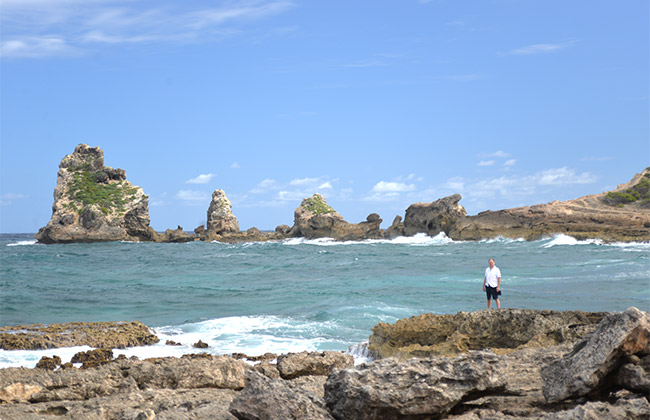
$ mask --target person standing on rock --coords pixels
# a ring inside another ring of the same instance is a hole
[[[488,262],[489,262],[489,267],[485,271],[485,276],[483,286],[483,290],[487,295],[487,309],[489,310],[491,307],[491,299],[494,299],[499,310],[501,306],[499,296],[501,293],[500,289],[501,279],[501,273],[499,268],[495,266],[495,261],[491,257]]]

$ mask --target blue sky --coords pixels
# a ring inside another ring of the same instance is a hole
[[[293,212],[303,198],[318,192],[350,222],[361,222],[371,211],[381,214],[385,228],[413,202],[428,202],[458,192],[468,213],[569,199],[614,188],[650,164],[649,103],[649,3],[645,0],[614,1],[428,0],[339,1],[269,0],[189,1],[102,0],[1,0],[0,232],[35,232],[50,219],[58,163],[81,142],[104,149],[106,165],[126,169],[128,179],[148,193],[152,226],[160,231],[180,224],[188,231],[205,222],[211,191],[224,188],[242,228],[272,229],[278,224],[293,224]]]

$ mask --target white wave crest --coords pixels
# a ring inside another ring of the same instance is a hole
[[[15,243],[11,243],[6,245],[7,246],[24,246],[37,245],[37,240],[35,239],[33,240],[31,240],[19,241]]]
[[[374,358],[368,347],[369,343],[370,342],[366,341],[361,343],[356,344],[349,347],[346,353],[352,355],[354,359],[354,365],[356,366],[365,363],[373,362]]]
[[[484,239],[479,242],[484,243],[504,243],[508,244],[509,243],[526,242],[527,241],[523,238],[519,238],[515,239],[511,238],[507,238],[502,236],[497,236],[497,237],[489,239]]]
[[[368,239],[360,241],[337,241],[332,238],[319,238],[315,239],[293,238],[282,241],[283,245],[300,245],[304,244],[322,246],[338,246],[347,245],[370,244],[391,244],[417,246],[443,245],[454,242],[443,231],[437,235],[432,237],[424,233],[419,233],[409,237],[403,236],[397,237],[393,239]]]
[[[562,246],[585,245],[592,245],[594,244],[598,245],[602,245],[603,241],[599,239],[593,239],[579,240],[575,238],[568,235],[563,234],[559,234],[554,237],[547,243],[541,246],[544,248],[550,248],[556,246]]]

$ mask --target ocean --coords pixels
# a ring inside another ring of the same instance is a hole
[[[452,241],[443,234],[433,237],[425,236],[356,242],[293,239],[277,242],[232,244],[201,242],[172,244],[114,242],[87,244],[40,245],[29,234],[4,234],[0,236],[0,325],[44,324],[79,321],[140,321],[151,327],[162,340],[158,345],[113,351],[115,355],[146,357],[175,356],[199,351],[191,346],[200,339],[211,347],[203,350],[215,354],[245,353],[249,355],[306,351],[338,350],[351,352],[359,363],[368,356],[362,351],[374,325],[424,313],[448,314],[486,309],[486,298],[481,289],[485,268],[490,257],[502,271],[503,308],[600,311],[621,311],[631,306],[650,311],[650,243],[603,243],[597,240],[579,241],[564,234],[535,241],[500,239],[472,242]],[[0,351],[0,368],[15,366],[33,367],[42,356],[58,355],[65,361],[86,347],[30,351]],[[184,344],[178,347],[164,345],[167,339]]]

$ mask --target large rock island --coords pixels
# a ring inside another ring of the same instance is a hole
[[[154,239],[155,232],[149,225],[148,197],[144,193],[143,189],[128,182],[124,170],[104,166],[104,153],[99,147],[90,147],[84,144],[79,144],[73,153],[64,157],[59,166],[52,210],[52,216],[48,224],[34,236],[42,243],[91,242],[128,240],[133,241],[149,241]]]

